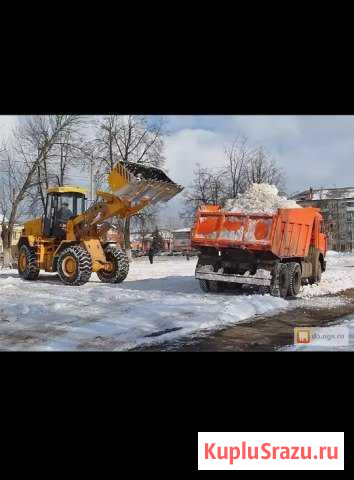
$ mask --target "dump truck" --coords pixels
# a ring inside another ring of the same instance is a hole
[[[310,207],[278,209],[276,214],[246,214],[226,211],[215,205],[205,205],[198,209],[192,233],[192,246],[200,251],[194,277],[199,280],[201,289],[205,292],[218,292],[228,289],[238,289],[245,285],[259,285],[269,288],[271,295],[283,297],[295,297],[299,292],[302,284],[308,283],[312,284],[320,282],[322,273],[326,267],[327,238],[324,232],[323,219],[319,209]]]
[[[85,284],[90,278],[92,272],[96,272],[101,281],[107,283],[119,283],[125,280],[129,269],[129,261],[125,252],[115,244],[105,241],[105,234],[111,226],[110,221],[115,217],[126,218],[135,214],[145,207],[161,201],[167,202],[184,188],[175,183],[160,169],[136,163],[118,162],[108,176],[109,191],[97,190],[97,200],[86,209],[85,188],[69,186],[57,186],[48,188],[45,209],[42,217],[27,221],[18,242],[18,273],[25,280],[38,280],[40,270],[57,273],[64,284],[77,286]]]

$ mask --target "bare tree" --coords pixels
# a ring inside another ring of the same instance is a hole
[[[185,199],[186,209],[182,214],[185,219],[189,219],[191,221],[197,208],[201,205],[206,204],[224,204],[227,197],[227,187],[225,181],[225,169],[214,170],[204,167],[203,168],[199,163],[194,171],[194,177],[192,183],[184,195]]]
[[[149,121],[146,117],[131,115],[127,116],[119,115],[104,116],[98,123],[96,133],[95,143],[97,150],[95,163],[99,165],[97,177],[99,182],[102,183],[117,161],[139,163],[150,166],[160,167],[164,166],[163,145],[164,122],[159,117],[155,122]],[[124,222],[124,240],[125,250],[130,258],[130,227],[131,219],[127,218]],[[140,213],[140,217],[147,214],[145,211]]]
[[[148,207],[144,209],[144,212],[141,211],[132,217],[132,228],[138,232],[141,238],[143,244],[146,236],[151,232],[156,222],[157,216],[156,207]]]
[[[225,147],[225,163],[220,169],[213,169],[202,167],[198,163],[194,173],[193,182],[187,190],[184,196],[186,208],[182,215],[189,224],[193,221],[195,211],[200,205],[205,204],[224,205],[227,198],[235,198],[242,193],[253,183],[267,183],[276,185],[279,189],[283,187],[284,180],[284,176],[282,171],[272,157],[264,151],[262,147],[252,149],[248,144],[246,137],[237,137],[229,146]]]
[[[225,147],[225,156],[226,160],[225,173],[225,181],[229,183],[228,189],[229,189],[228,194],[229,198],[235,198],[245,190],[247,184],[245,174],[250,161],[250,150],[248,146],[246,137],[237,137],[229,146]]]
[[[86,161],[87,150],[86,146],[87,142],[81,131],[81,127],[85,124],[85,117],[80,117],[63,131],[59,133],[57,138],[47,156],[38,164],[36,173],[37,181],[37,189],[32,189],[30,193],[32,201],[30,205],[30,211],[35,214],[45,208],[45,203],[46,191],[50,185],[55,185],[62,186],[69,176],[71,167],[75,167],[82,168]]]
[[[284,173],[273,158],[265,151],[263,147],[258,147],[253,151],[247,164],[246,173],[247,184],[249,185],[253,183],[266,183],[275,185],[279,188],[282,188],[284,184]]]
[[[30,193],[33,189],[38,191],[38,187],[42,182],[42,178],[38,176],[38,172],[48,160],[56,144],[64,133],[68,132],[82,121],[82,117],[75,115],[53,115],[24,117],[13,131],[13,142],[1,156],[0,160],[3,173],[0,181],[2,189],[5,193],[6,197],[8,220],[2,227],[2,236],[4,251],[4,264],[12,265],[11,242],[15,223],[19,216],[20,208],[30,199]]]

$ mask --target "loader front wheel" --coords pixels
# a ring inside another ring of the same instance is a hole
[[[105,283],[119,283],[123,282],[126,278],[128,274],[129,270],[129,261],[126,253],[115,246],[109,244],[104,250],[107,262],[110,262],[111,270],[99,270],[97,274],[100,280]]]
[[[92,271],[92,262],[90,254],[81,246],[76,245],[64,249],[59,256],[57,264],[57,271],[62,282],[67,285],[78,286],[82,285],[89,281]]]
[[[26,280],[37,280],[39,275],[40,270],[37,264],[37,257],[35,248],[26,245],[22,245],[19,252],[18,263],[18,271],[20,276]]]

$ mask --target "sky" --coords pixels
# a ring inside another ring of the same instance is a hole
[[[195,115],[183,115],[181,116],[164,116],[168,133],[165,143],[166,170],[173,180],[187,187],[191,183],[196,163],[210,167],[217,167],[223,163],[224,147],[239,135],[246,135],[250,144],[257,146],[263,145],[284,170],[286,177],[286,192],[291,193],[311,187],[345,187],[354,185],[354,116],[288,116],[273,115],[251,116],[235,115],[231,116]],[[0,137],[8,134],[16,120],[16,116],[0,116]],[[169,202],[168,211],[172,215],[178,213],[182,206],[182,193]]]

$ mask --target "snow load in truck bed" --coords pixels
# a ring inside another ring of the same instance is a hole
[[[278,208],[302,208],[293,200],[289,200],[285,197],[278,196],[278,190],[276,186],[265,183],[258,184],[253,183],[245,193],[241,194],[238,198],[226,200],[225,211],[230,212],[238,212],[246,214],[267,214],[272,215],[276,213]]]

